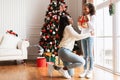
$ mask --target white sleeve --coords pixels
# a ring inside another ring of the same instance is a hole
[[[93,31],[95,27],[95,15],[91,16],[91,18],[89,22],[88,20],[88,24],[90,31]]]
[[[82,28],[79,24],[79,22],[77,22],[77,26],[79,30],[82,30]]]
[[[71,37],[72,37],[76,40],[79,40],[84,39],[88,37],[90,37],[91,34],[89,33],[84,34],[80,34],[75,31],[72,26],[67,26],[66,29],[69,35],[70,33]]]

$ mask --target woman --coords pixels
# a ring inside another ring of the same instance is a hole
[[[83,12],[84,16],[81,16],[78,22],[81,28],[81,33],[85,34],[86,33],[91,32],[92,34],[93,35],[94,35],[95,21],[95,8],[93,4],[92,3],[88,3],[84,5]],[[91,36],[87,38],[82,40],[81,41],[83,51],[84,59],[85,59],[84,72],[79,76],[82,77],[91,78],[92,77],[93,63],[93,36]],[[87,64],[89,63],[89,65]],[[84,23],[81,23],[82,22]],[[89,59],[89,62],[88,61]]]
[[[61,40],[59,46],[60,47],[58,51],[58,55],[59,57],[63,62],[64,63],[68,65],[64,65],[64,67],[58,69],[59,72],[66,78],[71,78],[71,76],[72,75],[68,74],[68,70],[71,69],[78,67],[79,67],[85,64],[85,59],[84,61],[83,57],[79,56],[76,54],[72,52],[74,45],[75,41],[83,39],[88,37],[92,34],[88,33],[84,34],[79,34],[73,29],[72,25],[73,21],[72,18],[71,18],[68,16],[60,16],[60,20],[59,24],[60,22],[59,29],[59,35]],[[51,76],[51,72],[54,71],[52,70],[58,68],[54,65],[49,64],[48,67],[48,71]]]

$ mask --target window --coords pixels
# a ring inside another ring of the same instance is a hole
[[[96,19],[97,17],[96,23],[97,21],[96,26],[97,26],[96,28],[96,32],[95,47],[95,51],[96,49],[95,54],[95,59],[97,64],[101,66],[105,67],[109,69],[110,69],[114,68],[112,67],[113,59],[112,57],[113,53],[113,48],[112,50],[113,45],[112,38],[113,38],[112,36],[113,20],[112,16],[109,15],[109,6],[105,7],[104,7],[96,11]],[[106,1],[104,0],[97,0],[99,4],[100,3]]]
[[[108,5],[110,2],[109,1],[105,0],[97,0],[96,3],[98,4],[96,5],[101,4],[100,7],[98,5],[98,10],[96,10],[96,15],[97,19],[96,22],[97,20],[96,27],[97,25],[96,30],[95,46],[95,62],[96,64],[112,70],[115,73],[120,73],[120,48],[119,50],[120,46],[120,0],[116,0],[115,5],[115,14],[112,16],[109,15],[109,5]],[[106,4],[104,4],[104,2],[105,1],[107,1]]]
[[[117,38],[116,43],[116,62],[117,60],[116,64],[117,62],[116,66],[117,70],[116,68],[117,71],[115,71],[120,73],[120,48],[119,50],[120,46],[120,2],[119,0],[117,4],[116,2],[116,18],[115,18],[116,20],[115,24],[116,22],[116,30],[117,34],[116,32],[117,37],[116,40]]]
[[[107,0],[97,0],[96,3],[98,5],[106,1],[109,1]]]

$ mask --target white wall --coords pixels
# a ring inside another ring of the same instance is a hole
[[[40,36],[41,27],[43,26],[44,22],[45,15],[49,4],[50,2],[50,0],[0,0],[0,34],[4,34],[5,33],[7,29],[11,29],[17,32],[21,38],[22,37],[23,39],[27,38],[30,42],[30,46],[31,45],[28,49],[29,57],[29,59],[33,59],[36,58],[37,54],[37,48],[31,46],[37,44],[38,44]],[[65,0],[68,7],[68,11],[72,17],[74,21],[74,25],[76,26],[76,23],[77,19],[81,12],[81,4],[82,4],[81,0]]]
[[[68,11],[72,17],[74,21],[74,26],[77,26],[77,20],[79,15],[81,15],[82,7],[82,0],[65,0],[67,4],[68,8]]]
[[[5,34],[6,31],[11,29],[18,33],[20,37],[21,36],[23,38],[27,37],[26,36],[26,32],[25,29],[26,31],[25,24],[25,0],[0,0],[0,35]]]
[[[35,47],[32,46],[38,44],[40,39],[40,35],[41,27],[43,27],[45,16],[48,6],[50,2],[50,0],[26,0],[26,20],[27,34],[27,38],[29,39],[30,43],[31,46],[28,48],[29,55],[29,59],[35,59],[38,54],[38,49]]]

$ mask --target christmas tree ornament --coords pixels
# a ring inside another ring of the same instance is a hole
[[[46,37],[44,40],[47,41]]]
[[[51,28],[50,30],[49,30],[51,34],[52,32]]]
[[[47,39],[50,37],[48,35],[44,37]]]
[[[49,43],[52,44],[52,42]]]
[[[54,14],[55,12],[53,9],[52,13]]]
[[[57,32],[53,31],[53,35],[54,34]]]
[[[55,21],[57,19],[57,15],[55,15],[53,17]]]
[[[52,44],[54,45],[55,43],[53,40]]]
[[[59,37],[59,35],[57,33],[56,36],[57,40]]]
[[[51,29],[54,29],[53,25],[52,27],[51,25]]]
[[[47,17],[47,20],[50,20],[50,17]]]
[[[47,27],[47,31],[48,30],[51,28]]]
[[[45,40],[45,36],[41,36],[44,38]]]
[[[53,10],[53,7],[50,7],[50,10]]]
[[[54,29],[57,31],[58,31],[58,28]]]
[[[109,14],[112,15],[115,13],[115,5],[112,3],[110,3],[109,6]]]
[[[56,43],[58,41],[55,40],[54,42]]]
[[[47,13],[50,15],[48,16],[52,16],[52,12]]]
[[[47,49],[47,52],[50,52],[50,49]]]
[[[55,24],[53,24],[53,27],[55,27]]]
[[[57,49],[57,47],[54,48]]]
[[[54,52],[54,49],[52,49],[52,52]]]
[[[59,11],[55,10],[55,14],[56,13]]]
[[[50,6],[49,5],[48,10],[50,10]]]

